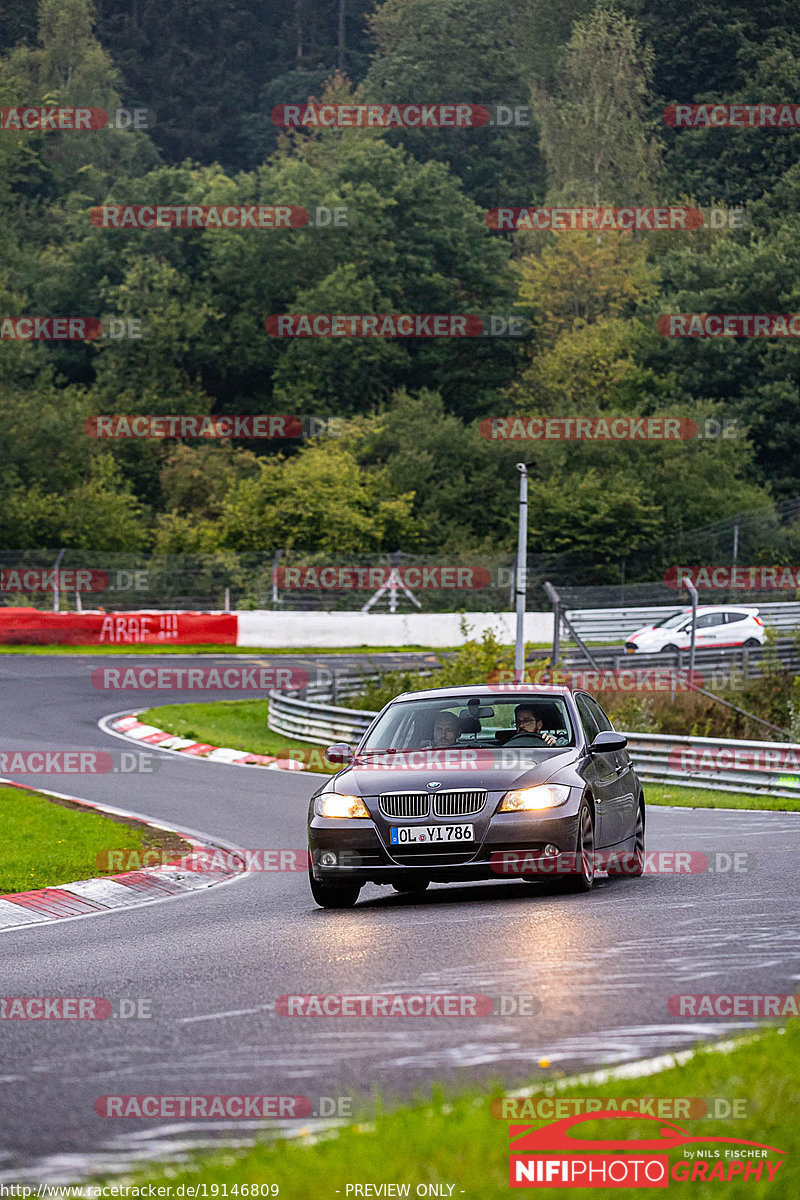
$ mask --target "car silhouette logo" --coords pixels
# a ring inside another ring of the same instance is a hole
[[[427,783],[427,787],[430,789],[436,789],[442,786],[440,781],[432,781]]]
[[[737,1138],[710,1136],[694,1136],[676,1125],[646,1114],[636,1114],[636,1118],[651,1123],[655,1137],[643,1139],[586,1139],[569,1135],[572,1127],[586,1121],[631,1119],[631,1113],[611,1110],[568,1117],[539,1128],[530,1126],[510,1125],[509,1132],[512,1153],[526,1152],[559,1151],[578,1153],[593,1150],[664,1150],[694,1143],[719,1143],[752,1146],[782,1154],[786,1152],[772,1146]]]

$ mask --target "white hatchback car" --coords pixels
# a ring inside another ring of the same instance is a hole
[[[717,607],[698,606],[695,645],[699,648],[761,647],[765,639],[764,622],[757,616],[758,608],[726,605]],[[642,627],[626,639],[625,648],[628,652],[653,653],[690,649],[692,612],[690,606],[653,625]]]

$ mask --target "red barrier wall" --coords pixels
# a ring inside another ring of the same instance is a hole
[[[29,607],[0,607],[0,643],[11,644],[132,645],[164,645],[237,644],[238,616],[233,613],[212,614],[199,612],[73,612],[59,613],[42,611]]]

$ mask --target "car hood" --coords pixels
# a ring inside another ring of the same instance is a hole
[[[438,781],[442,785],[437,791],[464,790],[478,788],[493,792],[502,792],[517,788],[533,786],[551,781],[555,775],[577,763],[580,756],[576,747],[566,747],[558,753],[548,753],[537,761],[532,758],[514,765],[505,764],[473,770],[460,768],[392,769],[386,766],[372,768],[367,765],[347,768],[335,776],[334,787],[338,793],[368,797],[387,792],[425,792],[429,782]]]

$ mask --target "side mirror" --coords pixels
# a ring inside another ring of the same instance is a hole
[[[350,745],[346,743],[337,743],[325,749],[325,757],[330,764],[346,764],[351,762],[354,756],[354,752]]]
[[[620,751],[626,748],[627,744],[627,739],[624,734],[611,730],[599,732],[589,748],[591,753],[602,753]]]

